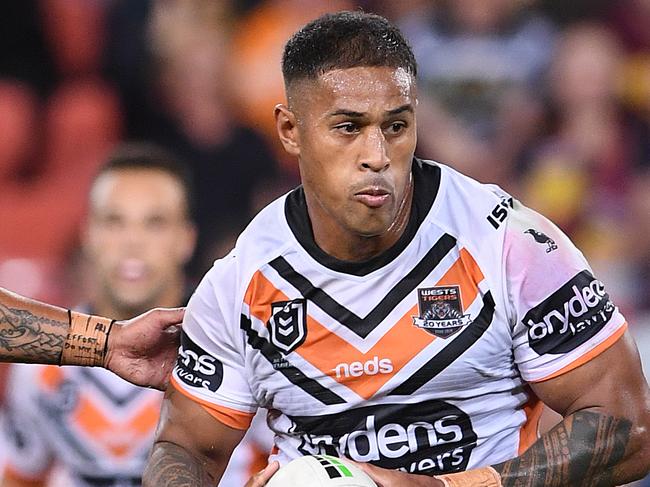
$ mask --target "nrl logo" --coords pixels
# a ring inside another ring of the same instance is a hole
[[[430,288],[418,288],[418,303],[420,316],[413,316],[414,325],[440,338],[446,338],[454,334],[471,322],[470,315],[463,313],[459,286],[438,286]]]
[[[306,300],[302,298],[292,300],[271,303],[271,316],[267,324],[271,343],[286,354],[290,353],[303,343],[306,337],[307,332],[306,317],[307,319],[306,304]]]

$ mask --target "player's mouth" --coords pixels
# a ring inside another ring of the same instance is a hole
[[[354,199],[371,208],[378,208],[386,204],[391,199],[391,192],[386,189],[379,186],[371,186],[362,189],[354,194]]]
[[[116,269],[116,273],[119,279],[126,281],[135,282],[144,279],[148,274],[148,267],[144,261],[136,258],[128,258],[119,262],[119,263]]]

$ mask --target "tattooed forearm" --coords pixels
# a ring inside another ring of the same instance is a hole
[[[66,310],[46,305],[22,298],[0,288],[0,361],[17,362],[59,363],[60,358],[69,327]]]
[[[143,487],[185,487],[212,486],[216,485],[217,480],[209,475],[200,460],[181,447],[171,443],[161,442],[156,444],[143,476]]]
[[[614,469],[623,458],[630,439],[632,425],[630,421],[590,411],[580,411],[568,417],[561,423],[543,436],[527,451],[519,457],[493,467],[501,474],[503,487],[514,487],[607,486],[619,485],[623,479],[614,478]]]

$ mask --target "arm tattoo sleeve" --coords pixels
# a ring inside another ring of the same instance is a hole
[[[177,445],[165,442],[156,444],[143,476],[143,487],[184,487],[213,486],[217,484],[217,479],[211,477],[207,472],[199,459],[191,455],[188,451]]]
[[[0,361],[37,363],[58,364],[69,327],[68,320],[60,321],[51,317],[41,316],[30,310],[27,304],[23,307],[17,307],[0,303]]]
[[[631,427],[630,421],[591,411],[579,411],[569,416],[561,423],[540,438],[532,447],[519,457],[493,467],[501,474],[503,487],[533,487],[588,486],[601,487],[618,485],[622,480],[614,477],[614,469],[623,458],[630,439]]]

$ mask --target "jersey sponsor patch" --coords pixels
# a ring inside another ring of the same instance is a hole
[[[385,404],[352,409],[341,413],[314,417],[291,417],[296,426],[295,431],[300,435],[301,443],[298,449],[304,454],[325,454],[335,456],[345,456],[355,461],[372,463],[385,468],[398,469],[410,472],[432,474],[466,470],[472,451],[476,447],[477,438],[468,415],[452,404],[437,399],[413,404]]]
[[[174,372],[179,379],[186,384],[192,387],[204,388],[214,392],[220,387],[223,379],[223,364],[216,358],[207,352],[194,342],[190,338],[184,331],[181,335],[181,344],[177,361]]]
[[[305,340],[307,333],[307,319],[306,300],[302,298],[292,300],[276,302],[272,303],[272,307],[271,316],[267,324],[270,336],[271,343],[286,354],[290,353],[302,344]]]
[[[539,355],[548,354],[561,354],[569,352],[581,345],[597,334],[611,318],[615,308],[608,295],[602,282],[598,280],[588,271],[582,271],[575,276],[549,297],[541,303],[527,312],[522,321],[528,329],[528,337],[531,348]]]
[[[427,288],[417,288],[418,295],[419,317],[413,317],[414,325],[440,338],[446,338],[457,332],[464,326],[468,325],[471,321],[469,315],[464,315],[463,312],[459,286],[438,286]]]

